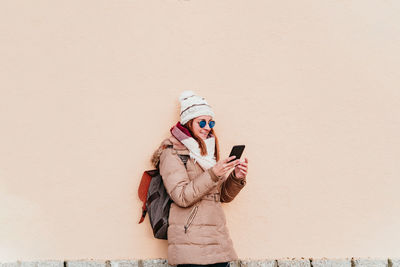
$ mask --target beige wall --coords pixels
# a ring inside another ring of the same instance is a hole
[[[148,158],[178,119],[178,96],[182,90],[193,90],[207,99],[216,112],[216,130],[220,139],[223,155],[227,155],[233,144],[246,144],[246,155],[250,161],[247,185],[234,202],[224,205],[231,234],[240,258],[391,256],[400,254],[400,198],[399,194],[400,122],[400,30],[399,1],[316,1],[217,1],[201,0],[135,1],[131,0],[99,1],[3,1],[0,8],[0,260],[105,258],[110,259],[166,257],[166,242],[153,239],[148,222],[138,226],[141,205],[137,196],[137,188],[142,171],[151,167]]]

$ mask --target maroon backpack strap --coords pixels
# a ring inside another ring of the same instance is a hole
[[[146,208],[142,206],[142,215],[140,219],[139,224],[143,222],[147,213],[147,209]]]

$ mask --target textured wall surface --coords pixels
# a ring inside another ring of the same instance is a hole
[[[216,129],[220,142],[222,156],[227,157],[233,144],[246,144],[245,155],[249,160],[248,182],[244,189],[232,203],[223,205],[232,239],[240,259],[251,259],[295,257],[316,258],[381,257],[400,256],[400,163],[400,15],[400,1],[386,0],[319,1],[161,0],[145,1],[111,0],[1,0],[0,8],[0,262],[51,259],[138,259],[167,258],[167,242],[153,239],[148,220],[138,226],[141,209],[137,189],[142,172],[150,167],[150,156],[179,118],[178,96],[184,90],[192,90],[206,98],[215,111]]]

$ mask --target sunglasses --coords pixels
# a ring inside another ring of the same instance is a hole
[[[202,120],[198,122],[200,127],[200,128],[204,128],[206,125],[207,124],[206,120]],[[209,127],[212,128],[215,126],[215,121],[211,120],[208,122]]]

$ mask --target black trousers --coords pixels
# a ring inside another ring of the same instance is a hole
[[[223,263],[218,263],[205,265],[191,264],[178,264],[177,267],[207,267],[205,266],[210,267],[228,267],[230,266],[230,262],[221,262]]]

